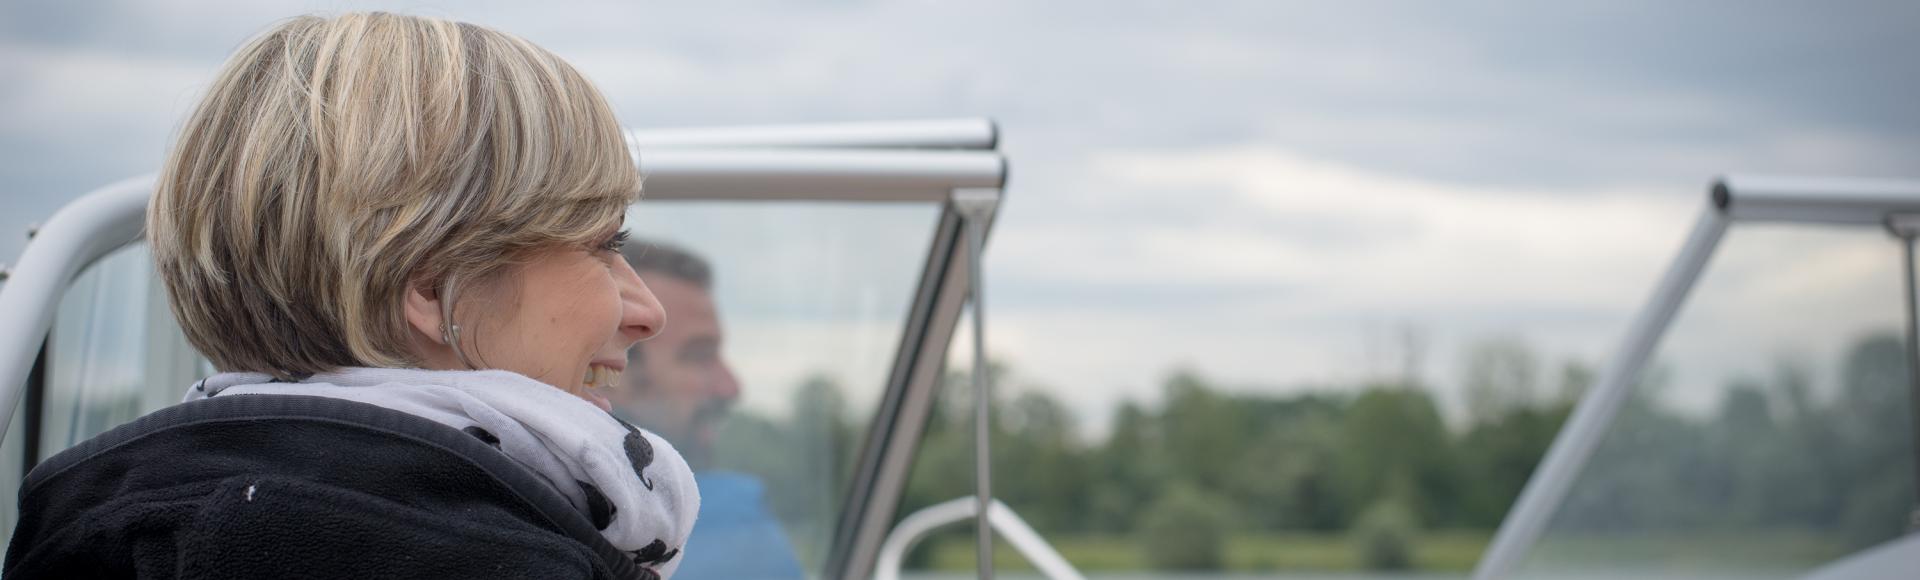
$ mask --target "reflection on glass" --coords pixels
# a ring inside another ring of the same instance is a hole
[[[1520,577],[1554,577],[1583,573],[1643,577],[1796,577],[1821,564],[1903,534],[1914,502],[1912,423],[1902,337],[1899,248],[1880,230],[1742,227],[1731,230],[1643,376],[1526,563]]]
[[[178,402],[187,384],[210,371],[204,360],[187,345],[168,309],[162,287],[153,277],[145,245],[135,244],[106,255],[78,276],[60,303],[48,340],[43,400],[37,418],[29,418],[24,399],[7,432],[0,469],[5,497],[15,497],[21,480],[23,432],[30,420],[39,422],[38,458],[42,459],[142,415]],[[10,533],[18,511],[10,501],[0,516],[0,526]]]
[[[41,459],[149,412],[178,402],[187,385],[206,374],[203,361],[185,342],[167,306],[163,287],[152,274],[149,255],[143,243],[116,251],[97,262],[73,283],[60,305],[49,340],[47,379],[41,422]]]
[[[701,518],[676,578],[797,578],[822,566],[860,437],[888,376],[937,214],[935,206],[761,203],[642,204],[628,218],[632,238],[624,253],[668,313],[665,330],[630,353],[624,392],[615,397],[616,412],[668,438],[694,465],[704,501]]]

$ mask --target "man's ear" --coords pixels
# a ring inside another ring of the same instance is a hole
[[[445,346],[446,342],[443,330],[443,311],[440,293],[428,284],[413,284],[405,293],[403,300],[403,309],[406,320],[419,334],[432,343]]]

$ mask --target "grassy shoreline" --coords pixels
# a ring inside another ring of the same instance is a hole
[[[1637,533],[1628,535],[1558,536],[1540,543],[1535,561],[1556,568],[1617,570],[1624,566],[1654,569],[1800,569],[1835,559],[1858,549],[1830,535],[1804,530],[1734,531]],[[1263,572],[1284,571],[1365,572],[1351,536],[1338,533],[1270,533],[1233,535],[1227,542],[1223,572]],[[1143,572],[1151,570],[1139,540],[1125,536],[1050,534],[1046,537],[1075,567],[1088,572]],[[1469,573],[1491,539],[1490,530],[1431,531],[1414,537],[1411,573]],[[929,539],[928,569],[936,571],[971,570],[975,564],[971,535],[946,534]],[[1025,560],[1011,547],[1001,542],[994,551],[997,568],[1012,571],[1032,570]]]
[[[1243,534],[1229,538],[1225,554],[1225,571],[1258,572],[1285,570],[1356,571],[1363,569],[1351,537],[1344,534],[1274,533],[1270,534]],[[1083,571],[1143,571],[1151,569],[1139,541],[1127,536],[1063,535],[1048,534],[1047,538],[1066,559]],[[1469,571],[1490,539],[1490,531],[1444,531],[1421,534],[1415,541],[1412,571],[1461,572]],[[941,536],[929,540],[930,557],[929,568],[933,570],[971,570],[976,564],[971,536]],[[997,568],[1010,571],[1031,570],[1031,566],[1008,544],[998,543],[994,554]]]

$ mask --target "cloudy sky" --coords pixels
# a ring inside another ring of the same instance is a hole
[[[990,256],[991,350],[1030,383],[1062,396],[1095,423],[1118,400],[1152,400],[1158,380],[1177,365],[1195,368],[1243,390],[1286,390],[1347,383],[1395,371],[1402,328],[1424,337],[1418,372],[1453,399],[1466,345],[1503,336],[1534,343],[1548,362],[1603,359],[1690,225],[1712,175],[1745,172],[1880,176],[1920,176],[1920,4],[1909,2],[1756,3],[1731,1],[1546,3],[1388,1],[1336,2],[1004,2],[534,3],[508,2],[10,2],[0,6],[0,248],[0,262],[13,262],[26,227],[85,189],[156,168],[172,131],[222,59],[252,33],[287,15],[375,8],[474,21],[521,34],[565,57],[598,82],[626,123],[640,128],[987,116],[999,121],[1014,175]],[[1735,231],[1665,356],[1706,383],[1765,368],[1781,352],[1828,360],[1850,337],[1897,321],[1896,249],[1877,232]],[[745,367],[776,354],[744,338],[732,353]],[[751,396],[776,407],[778,385]]]

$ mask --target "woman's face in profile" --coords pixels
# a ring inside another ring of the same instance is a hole
[[[478,293],[472,301],[460,305],[463,328],[476,328],[477,332],[463,333],[462,343],[477,366],[516,372],[574,394],[607,411],[611,407],[602,389],[617,388],[626,365],[628,348],[657,334],[663,326],[665,313],[659,302],[617,250],[625,234],[609,233],[592,247],[571,246],[540,251]]]

